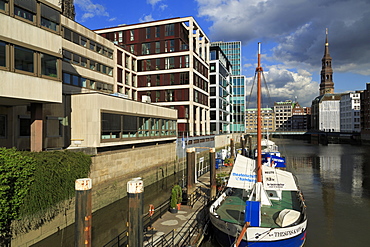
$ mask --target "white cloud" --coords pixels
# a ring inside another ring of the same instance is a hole
[[[311,102],[318,94],[319,88],[319,84],[312,80],[312,74],[305,70],[300,70],[297,72],[293,72],[278,66],[271,66],[268,71],[264,72],[264,77],[266,81],[268,92],[263,81],[262,87],[263,99],[265,105],[272,106],[274,102],[278,101],[293,100],[297,99],[301,106],[311,106]],[[247,96],[250,96],[250,91],[252,87],[254,77],[249,77],[251,78],[247,78]],[[250,104],[254,107],[256,85],[254,85],[254,92],[252,92],[252,96]]]
[[[163,0],[147,0],[147,3],[153,6],[153,7],[158,3],[162,1]]]
[[[74,3],[85,13],[83,13],[81,18],[81,22],[83,22],[90,18],[92,18],[96,16],[104,16],[109,17],[109,13],[106,10],[104,6],[99,4],[95,4],[90,0],[75,0]]]
[[[351,1],[335,0],[254,0],[197,0],[199,8],[198,16],[203,17],[212,22],[209,35],[212,40],[241,40],[244,46],[252,42],[260,41],[278,44],[272,51],[271,57],[280,62],[295,68],[304,68],[314,71],[320,70],[320,60],[323,56],[325,37],[325,28],[329,28],[329,40],[334,72],[337,68],[342,71],[359,73],[370,76],[370,44],[369,40],[370,18],[370,0],[355,0]],[[350,66],[352,62],[356,67]]]
[[[154,19],[151,14],[147,15],[146,15],[139,19],[140,22],[147,22],[154,21]]]

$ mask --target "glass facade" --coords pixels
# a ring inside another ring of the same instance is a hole
[[[219,46],[224,53],[226,55],[232,66],[232,76],[231,76],[233,91],[232,97],[233,107],[233,113],[232,126],[231,128],[232,132],[244,132],[245,126],[244,120],[245,116],[244,112],[245,106],[245,76],[241,75],[241,41],[225,42],[212,42],[210,46]]]
[[[212,41],[211,46],[219,46],[224,53],[226,55],[232,66],[232,75],[241,75],[241,41],[236,41],[234,42],[213,42]]]

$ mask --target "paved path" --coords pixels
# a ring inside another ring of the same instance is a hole
[[[178,213],[173,213],[167,212],[159,219],[152,224],[152,228],[148,230],[144,236],[144,246],[155,241],[174,230],[171,235],[172,237],[176,235],[179,231],[184,230],[182,231],[187,232],[187,228],[181,229],[186,225],[187,225],[196,219],[194,213],[198,211],[204,204],[202,200],[198,200],[193,207],[186,205],[182,205]],[[210,173],[208,171],[207,173],[198,178],[198,182],[196,185],[197,187],[201,187],[201,190],[206,192],[209,197],[210,179],[209,177]],[[215,173],[229,172],[231,167],[221,167]]]

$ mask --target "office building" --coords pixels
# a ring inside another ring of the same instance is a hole
[[[0,96],[0,146],[36,151],[67,148],[79,146],[99,149],[136,143],[169,142],[176,140],[176,131],[177,111],[172,109],[129,100],[136,94],[135,84],[137,75],[137,59],[135,55],[74,21],[73,1],[67,1],[70,5],[60,5],[60,0],[49,0],[9,1],[1,0],[0,5],[0,75],[1,79]],[[119,70],[131,77],[125,85],[117,75]],[[64,11],[69,13],[64,16]]]
[[[231,67],[230,63],[227,58],[223,52],[220,48],[216,46],[212,46],[210,49],[210,117],[210,125],[211,133],[216,134],[229,133],[231,132],[232,110],[231,97],[232,91],[232,87],[230,79],[231,75]]]
[[[264,134],[268,134],[276,130],[275,123],[275,114],[272,108],[262,108],[261,111],[261,118],[262,130]],[[245,125],[246,133],[256,133],[257,131],[257,109],[253,108],[251,108],[246,110],[246,123]]]
[[[346,133],[360,132],[361,130],[361,124],[360,120],[361,118],[360,114],[361,112],[361,96],[360,98],[361,92],[359,91],[355,92],[353,92],[342,94],[340,101],[340,132],[348,132]]]
[[[137,61],[137,90],[134,94],[133,99],[145,102],[151,102],[157,105],[164,106],[178,110],[178,131],[179,136],[186,135],[193,136],[210,134],[209,87],[209,49],[210,43],[207,37],[193,17],[184,17],[129,25],[125,25],[109,28],[95,30],[95,32],[108,39],[127,50],[131,53],[136,55]],[[126,74],[121,76],[126,79]]]

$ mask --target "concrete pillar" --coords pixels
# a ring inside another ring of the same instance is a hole
[[[209,152],[210,168],[210,196],[211,200],[215,198],[216,196],[217,191],[216,188],[216,171],[215,154],[215,148],[210,148]]]
[[[75,204],[75,247],[91,247],[91,240],[92,212],[92,199],[91,197],[92,181],[89,177],[75,180],[76,199]]]
[[[30,141],[30,150],[33,152],[38,152],[42,151],[43,147],[43,104],[41,103],[31,103],[31,107],[30,108],[31,112]]]
[[[129,203],[128,218],[128,247],[143,247],[143,223],[142,219],[143,207],[143,196],[144,188],[143,181],[139,178],[134,178],[127,183],[127,191]]]

